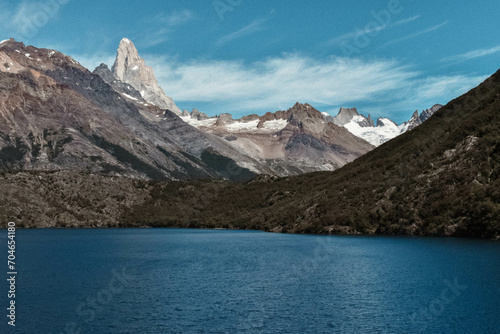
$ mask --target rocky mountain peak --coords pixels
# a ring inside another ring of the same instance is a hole
[[[357,108],[340,108],[339,112],[338,112],[337,116],[334,117],[333,122],[339,126],[343,126],[351,121],[354,117],[359,115],[359,114],[356,109]]]
[[[394,125],[392,126],[398,127],[396,123],[393,121],[387,118],[383,118],[381,117],[377,119],[376,127],[384,127],[390,125]]]
[[[107,64],[101,63],[98,67],[97,66],[93,72],[93,73],[99,75],[106,83],[110,83],[114,81],[115,79],[114,75],[113,74],[109,68]]]
[[[142,99],[141,94],[132,86],[117,79],[106,64],[103,63],[97,67],[93,72],[93,74],[99,75],[105,82],[113,87],[117,92],[124,93],[136,99]]]
[[[328,120],[340,126],[344,126],[354,120],[359,126],[364,127],[374,127],[374,121],[369,114],[368,118],[361,114],[359,114],[356,108],[340,108],[339,112],[336,116]]]
[[[440,104],[436,104],[430,108],[423,111],[420,116],[421,121],[424,122],[428,119],[436,112],[444,106]]]
[[[341,107],[339,111],[339,114],[358,115],[359,114],[356,108],[347,108]]]
[[[319,111],[307,103],[303,104],[297,102],[292,108],[287,111],[289,115],[289,117],[298,118],[304,118],[323,119],[323,116],[320,111]]]
[[[139,55],[138,51],[132,41],[124,37],[120,43],[117,51],[117,55],[112,71],[115,77],[119,80],[130,85],[134,88],[139,91],[144,100],[161,108],[170,110],[180,116],[181,110],[176,106],[172,98],[166,95],[162,88],[158,84],[152,68],[146,65],[144,60]]]
[[[403,123],[403,125],[408,129],[406,130],[411,130],[415,128],[420,125],[427,120],[436,112],[443,107],[442,105],[438,104],[437,104],[428,109],[424,110],[420,115],[417,109],[413,114],[411,119],[407,122]]]
[[[48,49],[37,48],[30,45],[26,46],[23,42],[18,42],[11,38],[11,39],[0,42],[0,72],[18,73],[24,71],[35,71],[39,73],[43,73],[46,71],[53,71],[62,68],[73,68],[84,72],[88,70],[72,58],[57,51]]]
[[[215,124],[218,125],[224,125],[222,124],[230,123],[234,122],[234,121],[231,114],[225,113],[223,113],[219,115]]]
[[[198,120],[205,120],[209,118],[207,115],[194,108],[191,113],[191,117],[194,118]]]
[[[368,114],[368,118],[367,118],[369,125],[369,126],[373,127],[374,126],[374,122],[373,119],[372,119],[370,114]]]

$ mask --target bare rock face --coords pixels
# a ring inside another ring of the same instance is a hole
[[[196,127],[221,139],[243,154],[254,159],[250,166],[262,173],[281,177],[317,171],[329,171],[337,169],[373,149],[374,147],[364,140],[357,137],[344,128],[325,120],[324,115],[309,104],[296,103],[293,107],[287,110],[281,110],[273,113],[269,112],[262,116],[256,115],[250,115],[234,120],[230,114],[221,114],[217,117],[209,118],[201,122],[193,117],[194,112],[188,117],[181,118]]]
[[[330,121],[340,126],[343,126],[347,124],[352,121],[354,117],[359,116],[359,118],[356,122],[362,127],[374,127],[374,122],[369,114],[367,119],[364,115],[359,114],[356,108],[341,108],[337,116],[333,117]]]
[[[443,107],[442,105],[438,104],[437,104],[428,109],[424,110],[420,115],[418,111],[418,110],[414,112],[411,119],[403,124],[406,126],[407,130],[411,130],[415,128],[420,125],[427,120],[436,112]]]
[[[121,81],[130,85],[139,91],[144,100],[161,108],[170,110],[180,116],[182,112],[175,104],[172,98],[166,95],[162,88],[158,84],[152,68],[146,65],[144,59],[142,59],[133,43],[129,39],[123,38],[117,51],[117,55],[112,71],[115,77]]]
[[[225,113],[221,114],[220,114],[215,124],[218,125],[223,125],[229,123],[233,123],[234,121],[231,114]]]
[[[205,114],[196,109],[193,109],[191,113],[191,117],[198,120],[205,120],[210,118]]]
[[[0,116],[4,119],[0,123],[0,172],[50,172],[63,171],[71,173],[90,173],[137,178],[162,179],[224,179],[247,181],[256,174],[244,168],[235,167],[239,163],[248,165],[254,160],[241,154],[220,139],[202,132],[187,124],[171,111],[163,109],[145,101],[137,90],[115,78],[106,65],[101,65],[92,73],[70,57],[54,50],[40,49],[10,40],[0,43],[0,58],[5,60],[0,67]]]
[[[135,88],[130,85],[119,80],[115,77],[106,64],[102,63],[101,65],[96,68],[93,72],[93,74],[99,75],[105,82],[113,87],[116,91],[120,93],[124,93],[134,98],[138,99],[142,99],[141,95]]]

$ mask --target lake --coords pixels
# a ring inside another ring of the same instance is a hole
[[[67,230],[17,230],[17,253],[16,330],[20,333],[379,333],[500,333],[500,242],[478,240],[400,237],[320,236],[275,234],[250,231],[150,229]],[[0,230],[2,255],[7,258],[7,230]],[[8,303],[6,295],[2,292],[3,320],[0,329],[4,333]],[[7,281],[3,280],[2,291],[8,291]]]

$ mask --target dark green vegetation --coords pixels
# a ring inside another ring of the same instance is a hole
[[[333,173],[324,172],[280,179],[262,177],[245,184],[236,184],[216,182],[170,183],[152,183],[148,201],[139,204],[123,216],[123,221],[132,224],[136,223],[157,226],[212,227],[241,228],[303,233],[365,233],[468,236],[473,237],[496,238],[500,237],[500,71],[479,87],[452,101],[427,122],[415,129],[391,141]]]
[[[5,174],[2,179],[2,189],[16,188],[16,192],[0,204],[0,214],[4,217],[12,217],[12,207],[21,208],[16,217],[28,226],[138,226],[258,229],[269,231],[297,233],[380,234],[401,234],[500,238],[500,74],[500,70],[480,86],[452,101],[422,125],[374,150],[336,172],[321,172],[286,178],[260,177],[245,183],[232,183],[224,181],[194,181],[188,182],[142,181],[79,173],[75,180],[67,174]],[[203,158],[205,164],[223,164],[217,169],[227,169],[229,174],[243,172],[242,178],[247,177],[245,170],[239,170],[207,152]],[[46,208],[41,208],[38,202],[45,201]]]

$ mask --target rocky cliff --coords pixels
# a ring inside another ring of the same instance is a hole
[[[165,110],[145,101],[132,86],[116,82],[106,83],[113,78],[103,65],[93,74],[73,59],[54,50],[40,49],[11,40],[0,44],[0,56],[4,61],[0,69],[0,156],[0,169],[6,171],[85,171],[132,177],[183,179],[198,178],[249,179],[255,174],[243,168],[238,175],[229,175],[226,164],[236,164],[233,159],[250,160],[216,137],[203,133],[184,122],[170,110]]]
[[[129,39],[125,38],[120,43],[117,52],[117,56],[112,69],[114,76],[122,82],[130,85],[136,89],[146,101],[163,109],[167,109],[180,116],[181,110],[175,104],[172,98],[166,95],[162,88],[158,84],[152,68],[146,65],[144,59],[141,58],[134,44]]]
[[[262,165],[267,167],[267,174],[282,176],[301,174],[307,172],[327,170],[331,171],[341,167],[373,149],[372,145],[352,134],[344,128],[332,123],[326,122],[323,115],[309,104],[296,103],[291,109],[273,112],[269,112],[262,116],[254,115],[246,116],[240,119],[233,119],[230,114],[221,114],[215,118],[201,117],[199,112],[195,111],[190,115],[181,116],[183,120],[205,132],[211,133],[226,141],[236,150],[252,157]]]

